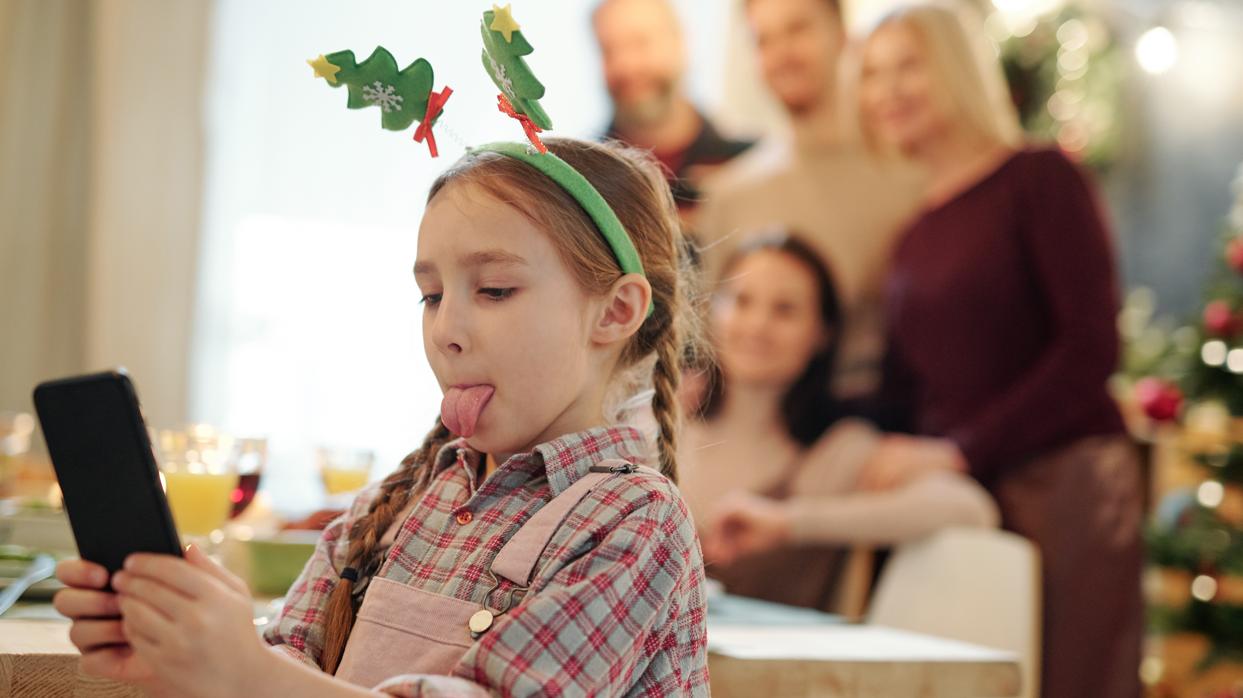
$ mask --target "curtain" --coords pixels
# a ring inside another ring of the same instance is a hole
[[[6,90],[0,101],[0,343],[0,409],[28,409],[30,390],[38,380],[74,372],[126,365],[139,387],[150,423],[177,424],[186,416],[187,367],[199,228],[202,152],[202,76],[212,3],[196,1],[124,0],[0,0],[0,75]]]
[[[32,385],[39,378],[78,370],[85,362],[86,249],[87,233],[87,165],[89,161],[91,24],[93,5],[72,0],[0,0],[0,83],[6,87],[0,102],[0,411],[27,409]]]

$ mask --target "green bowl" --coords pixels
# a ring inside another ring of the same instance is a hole
[[[249,577],[252,589],[257,594],[273,596],[284,596],[314,552],[320,533],[316,531],[288,531],[269,537],[252,539],[246,542],[249,556]]]

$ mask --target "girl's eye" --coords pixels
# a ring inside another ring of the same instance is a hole
[[[490,300],[499,301],[509,297],[513,294],[516,289],[512,288],[496,288],[487,287],[479,289],[479,293],[483,295]]]
[[[429,294],[423,295],[420,302],[427,306],[436,306],[441,301],[442,294],[438,293],[434,294]]]

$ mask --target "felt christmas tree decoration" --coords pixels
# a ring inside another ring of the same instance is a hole
[[[483,43],[482,62],[485,69],[501,93],[498,97],[498,108],[521,123],[528,138],[540,152],[545,152],[537,134],[543,130],[552,129],[552,122],[539,103],[545,92],[544,86],[535,76],[523,57],[532,53],[534,49],[527,40],[511,13],[510,4],[502,8],[493,4],[493,9],[484,12],[481,27]]]
[[[361,62],[356,62],[354,53],[349,50],[323,55],[308,61],[316,76],[322,78],[332,87],[346,86],[348,90],[347,108],[358,109],[374,106],[381,109],[381,126],[388,130],[402,131],[418,120],[421,124],[413,137],[418,143],[426,140],[433,158],[438,155],[435,139],[431,129],[452,92],[447,86],[440,92],[433,92],[434,75],[432,65],[422,57],[401,70],[389,50],[378,46],[368,58]]]

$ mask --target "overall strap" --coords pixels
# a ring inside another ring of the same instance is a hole
[[[646,472],[657,472],[648,468],[633,465],[622,459],[609,459],[601,462],[533,514],[499,551],[491,566],[492,572],[499,578],[503,577],[522,589],[530,586],[536,565],[542,553],[564,520],[583,498],[603,482],[617,474],[641,471]]]

